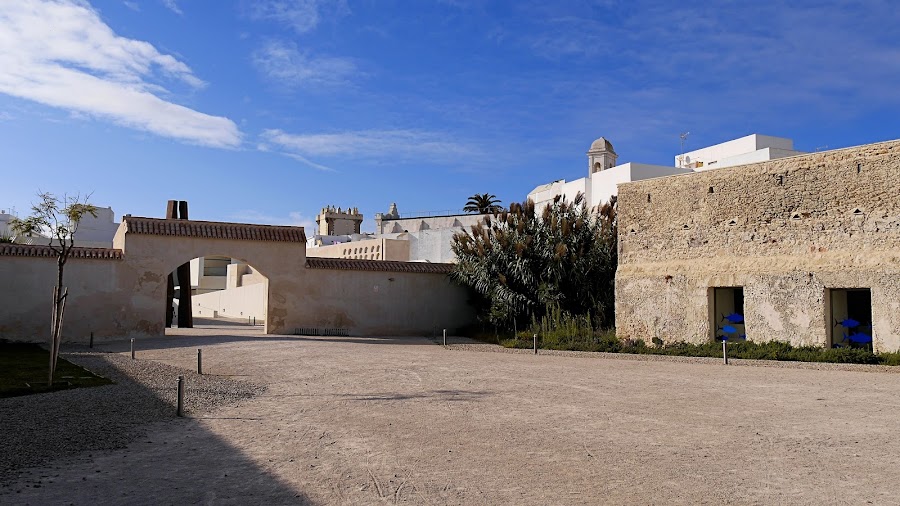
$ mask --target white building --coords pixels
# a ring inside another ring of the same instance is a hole
[[[488,215],[470,214],[457,214],[430,216],[414,216],[404,217],[398,212],[396,204],[391,204],[388,213],[376,213],[375,218],[376,229],[374,234],[354,234],[338,236],[321,234],[325,230],[320,221],[319,226],[319,234],[308,240],[307,257],[317,257],[444,263],[455,262],[455,256],[451,251],[453,235],[477,223],[483,222]],[[339,223],[341,216],[330,216]]]
[[[693,151],[676,156],[674,167],[630,162],[616,166],[617,156],[611,143],[602,137],[593,142],[588,152],[588,177],[568,182],[562,179],[536,187],[527,197],[534,201],[538,210],[550,204],[556,196],[564,195],[567,201],[572,201],[578,193],[582,193],[590,209],[608,202],[611,196],[618,194],[618,185],[622,183],[711,169],[771,160],[804,153],[793,149],[793,141],[789,139],[756,134]]]
[[[562,179],[536,187],[527,196],[534,202],[538,211],[548,205],[558,196],[563,195],[570,203],[579,192],[584,195],[585,201],[589,208],[597,207],[609,201],[611,196],[617,195],[619,183],[691,172],[690,169],[635,163],[616,165],[618,156],[610,142],[602,137],[592,143],[587,153],[588,159],[588,177],[568,182]]]
[[[793,141],[790,139],[757,134],[747,136],[704,148],[685,153],[674,158],[675,166],[701,171],[772,160],[785,157],[803,154],[805,152],[793,150]]]
[[[78,224],[75,236],[74,247],[94,247],[111,248],[114,236],[119,226],[114,220],[115,216],[111,207],[96,209],[96,217],[89,215],[84,216]],[[9,226],[9,221],[16,216],[3,209],[0,213],[0,236],[15,238],[15,242],[23,244],[47,244],[49,239],[45,234],[33,234],[27,237],[17,237]]]

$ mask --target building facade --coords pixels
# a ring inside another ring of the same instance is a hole
[[[698,343],[714,339],[788,342],[792,344],[831,347],[869,347],[877,351],[900,351],[900,178],[900,140],[790,157],[746,165],[622,184],[619,193],[619,264],[616,281],[616,325],[619,338]]]
[[[578,193],[582,193],[589,208],[595,208],[609,201],[611,197],[617,195],[619,184],[705,170],[776,159],[803,153],[793,149],[792,139],[755,134],[675,156],[674,166],[667,166],[630,162],[617,165],[618,156],[609,140],[601,137],[592,143],[587,153],[588,163],[588,177],[570,181],[562,179],[536,187],[528,196],[539,210],[548,205],[558,196],[564,196],[570,203]]]

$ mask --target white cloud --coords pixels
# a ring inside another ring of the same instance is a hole
[[[162,0],[163,5],[170,10],[175,13],[179,15],[183,15],[183,13],[177,4],[176,0]]]
[[[348,9],[344,0],[258,0],[250,7],[250,16],[254,19],[275,21],[289,27],[300,34],[312,31],[319,23],[321,19],[320,12],[323,8],[327,8],[339,15],[346,13]]]
[[[123,0],[123,4],[130,9],[136,12],[140,12],[140,6],[136,2],[127,0]]]
[[[448,139],[444,134],[414,130],[371,130],[351,132],[322,134],[292,134],[276,129],[268,129],[261,134],[262,142],[261,146],[265,151],[274,148],[285,155],[314,166],[319,165],[309,159],[316,157],[340,157],[345,160],[349,159],[373,161],[386,160],[397,162],[404,162],[422,160],[430,164],[462,164],[482,157],[483,153],[477,148]]]
[[[311,86],[336,86],[349,83],[350,77],[357,73],[356,66],[351,59],[328,57],[314,57],[302,51],[293,42],[270,41],[253,54],[253,61],[258,70],[265,75],[267,79],[286,87]]]
[[[163,78],[182,83],[194,89],[201,89],[206,84],[194,75],[187,65],[173,57],[159,52],[149,43],[117,36],[90,5],[82,0],[24,0],[0,3],[0,92],[52,106],[109,120],[122,125],[189,142],[214,147],[237,147],[240,143],[240,133],[235,123],[227,118],[208,115],[168,101],[157,96],[169,93],[154,79]]]

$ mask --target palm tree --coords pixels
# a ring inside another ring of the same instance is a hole
[[[463,210],[468,213],[487,214],[500,211],[504,208],[498,204],[502,203],[494,194],[483,193],[485,194],[475,194],[469,198]]]

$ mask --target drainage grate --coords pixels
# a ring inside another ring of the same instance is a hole
[[[339,336],[344,337],[348,336],[348,329],[342,328],[295,328],[294,335],[324,336]]]

